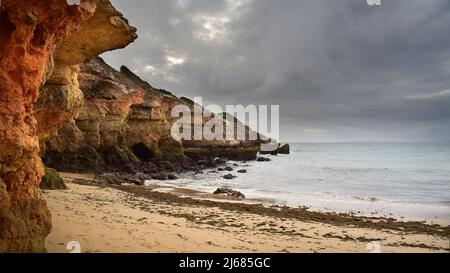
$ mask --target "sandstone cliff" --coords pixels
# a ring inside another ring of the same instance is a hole
[[[43,172],[43,167],[39,153],[38,134],[43,137],[49,135],[66,122],[76,117],[83,102],[82,94],[78,87],[77,77],[78,69],[77,65],[87,59],[105,51],[125,46],[136,38],[135,32],[107,0],[82,0],[80,5],[69,5],[64,0],[2,0],[0,7],[0,157],[0,252],[45,251],[44,240],[51,228],[51,219],[45,201],[41,199],[38,188]],[[33,111],[33,106],[39,94],[39,88],[43,93]],[[38,130],[36,117],[40,125]]]
[[[123,66],[120,71],[116,71],[99,58],[94,58],[81,65],[81,69],[78,76],[79,86],[83,94],[84,99],[77,118],[73,121],[65,124],[54,135],[43,137],[41,143],[43,160],[47,166],[63,171],[96,171],[119,170],[126,164],[132,162],[147,161],[155,158],[174,159],[181,159],[186,155],[196,160],[214,157],[226,157],[230,159],[255,159],[258,148],[257,143],[247,141],[230,143],[225,141],[175,141],[170,134],[173,123],[178,119],[171,117],[171,112],[174,106],[181,104],[193,108],[192,102],[185,98],[179,98],[167,91],[154,88]],[[210,119],[206,118],[202,121],[205,123]]]
[[[53,58],[55,63],[49,66],[54,67],[46,80],[45,85],[41,88],[39,97],[34,109],[34,112],[39,124],[38,131],[39,137],[42,139],[52,134],[65,123],[73,121],[79,114],[84,101],[82,92],[79,87],[78,74],[80,70],[79,65],[88,59],[106,51],[125,47],[137,38],[136,29],[128,25],[127,21],[111,4],[108,0],[95,0],[96,5],[95,14],[80,24],[78,30],[67,37],[59,43]]]

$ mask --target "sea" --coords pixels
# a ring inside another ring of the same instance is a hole
[[[290,155],[264,156],[270,158],[271,162],[236,162],[239,166],[233,166],[234,162],[228,164],[235,169],[231,172],[218,172],[206,171],[202,174],[186,173],[177,180],[169,182],[165,181],[162,186],[184,188],[211,193],[219,187],[227,187],[243,192],[247,198],[261,200],[271,204],[293,207],[307,207],[311,210],[350,213],[357,215],[390,217],[398,219],[424,221],[446,225],[450,224],[450,144],[410,143],[290,143],[291,151]],[[238,178],[226,180],[222,176],[231,173]],[[242,169],[248,170],[245,174],[236,172]]]

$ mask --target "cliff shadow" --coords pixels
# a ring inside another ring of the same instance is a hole
[[[140,142],[141,143],[136,144],[131,147],[132,149],[132,151],[137,158],[143,162],[147,162],[152,160],[155,156],[154,152],[147,147],[144,143]]]

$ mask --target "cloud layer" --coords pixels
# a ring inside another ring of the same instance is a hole
[[[177,0],[170,1],[150,0],[119,1],[112,1],[139,30],[140,38],[126,49],[105,54],[104,58],[116,67],[124,64],[155,86],[170,90],[180,96],[202,96],[207,103],[226,104],[279,104],[281,113],[281,138],[290,141],[426,141],[450,139],[450,97],[447,92],[450,87],[450,5],[448,0],[385,0],[380,7],[368,6],[365,0],[346,0],[340,1],[318,0]]]

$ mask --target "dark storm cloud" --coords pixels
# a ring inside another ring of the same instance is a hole
[[[114,66],[125,64],[155,86],[170,90],[180,96],[203,96],[207,103],[229,104],[280,104],[282,137],[289,140],[326,141],[366,140],[389,141],[417,141],[450,139],[450,91],[450,47],[450,5],[448,0],[384,0],[381,7],[368,6],[365,0],[346,0],[340,1],[318,0],[183,0],[174,1],[149,0],[117,1],[113,3],[139,30],[140,38],[126,49],[105,54],[105,58]]]

